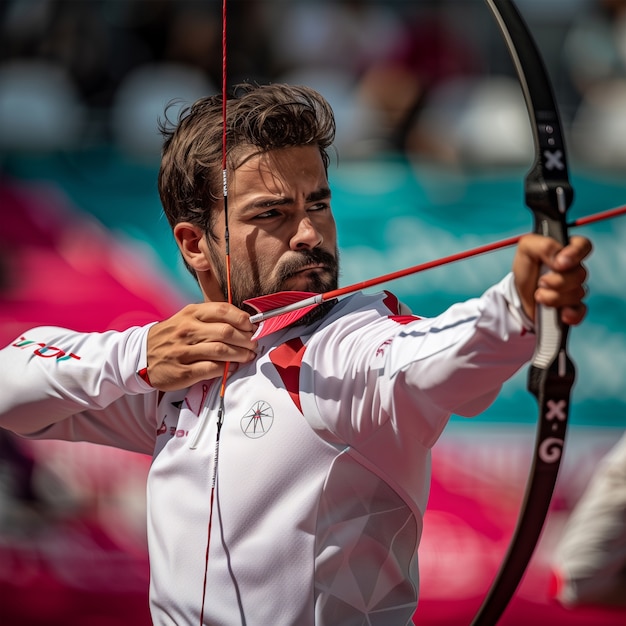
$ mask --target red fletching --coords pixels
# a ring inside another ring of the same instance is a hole
[[[271,310],[278,309],[284,306],[303,301],[307,299],[319,295],[313,292],[291,291],[282,291],[245,300],[245,303],[252,307],[261,314]]]
[[[253,298],[244,302],[262,314],[270,310],[274,314],[262,320],[255,336],[256,340],[283,329],[296,322],[313,309],[321,302],[321,295],[312,292],[286,291]],[[254,321],[254,316],[250,319]],[[309,304],[305,304],[308,300]]]
[[[272,317],[261,322],[259,328],[255,334],[255,339],[259,339],[266,336],[283,329],[300,320],[304,315],[318,306],[319,304],[315,303],[305,307],[292,311]]]

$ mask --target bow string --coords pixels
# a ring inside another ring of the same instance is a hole
[[[222,178],[224,222],[225,263],[226,277],[226,294],[228,303],[232,305],[232,292],[228,200],[227,149],[227,97],[228,93],[227,86],[227,0],[222,0],[222,83],[221,87],[222,107]],[[216,433],[212,471],[209,504],[209,516],[207,528],[207,536],[204,560],[204,571],[199,621],[200,626],[203,626],[207,592],[209,556],[211,541],[219,456],[220,435],[225,415],[225,395],[230,363],[226,361],[220,385],[219,398],[219,404],[216,421]]]

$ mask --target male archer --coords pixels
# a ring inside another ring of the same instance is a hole
[[[589,240],[574,236],[566,247],[547,237],[527,234],[518,244],[511,272],[485,293],[428,319],[413,315],[391,293],[357,294],[318,307],[295,324],[257,340],[244,300],[284,290],[323,292],[337,288],[339,270],[338,247],[327,173],[335,128],[333,113],[323,97],[306,87],[240,85],[227,103],[226,128],[231,273],[227,272],[222,184],[222,96],[204,98],[182,113],[175,127],[167,127],[158,184],[163,206],[185,263],[197,279],[204,302],[190,305],[168,319],[121,332],[79,333],[56,327],[35,328],[25,334],[32,345],[51,345],[79,359],[42,359],[20,341],[1,350],[0,425],[27,437],[88,441],[145,453],[153,457],[148,480],[148,536],[151,567],[151,608],[154,624],[284,625],[409,624],[416,608],[419,588],[418,551],[429,488],[431,450],[452,414],[473,416],[490,406],[502,384],[530,359],[535,345],[534,320],[536,304],[558,308],[561,321],[575,325],[583,320],[586,271],[581,263],[592,250]],[[216,446],[221,380],[226,367],[229,371],[223,398],[223,423]],[[229,274],[232,304],[226,302]]]

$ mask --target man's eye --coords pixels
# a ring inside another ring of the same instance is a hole
[[[275,209],[268,209],[268,210],[258,214],[255,217],[255,219],[265,219],[277,216],[279,212]]]
[[[329,209],[330,207],[329,203],[325,202],[321,202],[313,205],[307,210],[312,211],[320,211]]]

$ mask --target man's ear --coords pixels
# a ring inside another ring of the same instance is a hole
[[[183,257],[189,266],[196,271],[207,271],[212,269],[209,261],[203,251],[205,247],[202,244],[205,236],[203,230],[198,226],[189,222],[180,222],[175,225],[173,231],[175,239]]]

